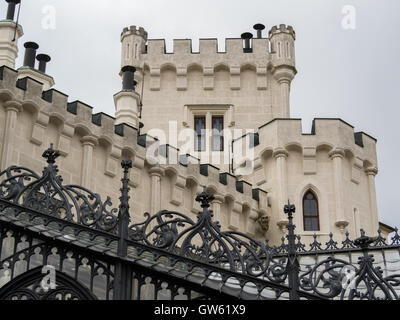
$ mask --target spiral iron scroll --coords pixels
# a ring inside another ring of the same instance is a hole
[[[55,160],[59,155],[58,150],[54,150],[52,145],[42,154],[47,160],[48,166],[43,169],[42,176],[27,168],[15,166],[10,167],[0,173],[0,199],[53,216],[100,230],[111,232],[116,232],[117,218],[118,208],[111,208],[112,204],[110,197],[107,197],[106,201],[102,202],[100,195],[92,192],[84,187],[75,185],[63,185],[62,177],[58,173],[58,168],[55,164]]]

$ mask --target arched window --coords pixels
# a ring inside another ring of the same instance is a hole
[[[318,201],[316,195],[310,190],[308,191],[307,191],[303,198],[303,215],[304,227],[304,231],[319,231],[320,229],[319,222],[319,218]]]

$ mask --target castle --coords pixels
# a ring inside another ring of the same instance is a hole
[[[311,242],[315,233],[320,241],[327,240],[331,231],[339,240],[347,231],[356,239],[362,227],[368,234],[375,235],[380,226],[386,234],[393,230],[379,223],[374,178],[377,173],[376,139],[363,132],[355,132],[351,125],[340,119],[315,118],[310,133],[302,133],[301,119],[290,118],[290,86],[297,72],[295,62],[295,30],[287,25],[274,26],[265,36],[262,24],[255,25],[257,36],[245,32],[240,38],[226,39],[226,52],[218,52],[217,39],[200,39],[199,52],[192,52],[191,39],[173,40],[173,53],[167,53],[164,40],[149,39],[146,30],[133,26],[123,29],[121,36],[122,49],[120,74],[123,80],[122,90],[114,95],[115,117],[102,113],[92,113],[92,107],[80,101],[68,101],[68,96],[54,88],[54,78],[46,73],[46,64],[51,60],[47,54],[36,54],[39,45],[26,41],[24,65],[16,69],[15,63],[23,30],[15,21],[15,5],[20,1],[10,0],[6,19],[0,22],[0,170],[16,164],[40,172],[44,166],[43,152],[52,142],[61,154],[58,165],[65,183],[81,185],[105,197],[110,196],[114,204],[118,203],[121,176],[120,159],[130,158],[134,164],[130,172],[132,221],[141,221],[145,212],[153,214],[163,209],[177,211],[194,218],[201,209],[195,198],[205,186],[215,197],[212,206],[215,220],[220,222],[222,229],[238,230],[258,239],[269,238],[271,243],[279,243],[286,230],[287,218],[282,209],[289,199],[297,208],[294,221],[304,242]],[[178,138],[182,135],[189,138],[189,142]],[[39,61],[39,67],[35,68],[35,59]]]

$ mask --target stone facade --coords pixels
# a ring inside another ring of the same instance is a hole
[[[40,172],[45,164],[40,154],[52,143],[62,154],[57,163],[65,183],[81,185],[111,199],[117,207],[122,172],[120,165],[121,159],[128,158],[134,162],[130,174],[132,219],[137,222],[143,219],[143,212],[155,213],[162,209],[180,211],[195,220],[200,207],[194,199],[204,186],[216,196],[212,206],[215,219],[220,221],[223,229],[237,230],[262,240],[269,238],[271,243],[278,243],[285,232],[286,217],[282,209],[288,200],[296,205],[295,224],[305,243],[311,241],[313,232],[303,230],[302,199],[307,190],[312,190],[318,198],[320,229],[317,233],[320,242],[325,241],[331,231],[338,238],[348,231],[353,237],[358,235],[362,227],[368,234],[375,234],[378,227],[378,218],[374,178],[377,172],[376,140],[365,133],[354,131],[352,126],[339,119],[315,119],[310,134],[302,134],[301,120],[290,118],[289,98],[291,82],[296,73],[294,48],[295,34],[290,26],[281,25],[270,30],[269,37],[252,39],[251,50],[243,51],[243,39],[226,39],[226,52],[217,52],[217,39],[201,39],[199,53],[192,52],[190,40],[174,40],[174,53],[165,53],[165,40],[147,40],[147,32],[142,28],[125,28],[122,33],[122,66],[135,66],[136,91],[124,90],[114,95],[116,118],[103,113],[93,114],[91,107],[79,101],[68,102],[68,96],[52,88],[54,84],[54,78],[26,65],[14,70],[17,48],[10,38],[12,20],[0,21],[0,160],[2,170],[11,165],[21,165]],[[151,133],[152,129],[160,129],[170,134],[170,121],[177,121],[176,131],[193,127],[193,116],[202,113],[208,118],[215,114],[224,116],[224,129],[252,129],[251,146],[246,135],[234,141],[225,141],[233,155],[240,142],[254,154],[249,160],[252,172],[240,174],[241,162],[234,158],[233,165],[223,163],[219,166],[198,154],[182,154],[179,143],[165,145]],[[147,153],[150,148],[154,148],[159,159],[167,159],[166,164],[150,162]],[[139,122],[145,125],[139,130]]]

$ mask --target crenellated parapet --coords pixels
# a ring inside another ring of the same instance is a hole
[[[286,36],[294,32],[292,28],[288,27],[278,35],[274,33],[270,39],[261,34],[254,37],[249,33],[243,33],[249,38],[225,38],[225,51],[219,50],[217,38],[203,38],[199,40],[198,52],[193,52],[193,43],[191,39],[173,39],[173,45],[171,50],[167,52],[165,39],[147,39],[144,35],[145,31],[136,27],[132,29],[124,29],[121,39],[122,43],[122,66],[130,65],[138,68],[135,77],[138,86],[143,92],[143,106],[142,121],[150,125],[164,130],[163,123],[175,120],[182,123],[185,119],[180,119],[183,114],[181,109],[187,104],[203,104],[208,105],[233,104],[241,121],[237,121],[236,126],[244,128],[253,128],[276,117],[290,117],[289,97],[290,91],[290,84],[296,73],[293,50],[294,38],[290,38],[290,53],[288,59],[285,54],[279,58],[271,48],[271,41],[286,41]],[[162,107],[166,112],[162,123],[151,117]],[[139,51],[132,49],[133,42],[138,43]],[[254,110],[251,114],[246,111],[250,109]]]
[[[184,212],[189,191],[195,194],[201,192],[203,184],[219,197],[215,207],[220,213],[221,223],[234,230],[241,229],[250,234],[265,233],[257,221],[268,216],[267,193],[259,188],[253,188],[252,185],[211,165],[200,165],[197,159],[188,155],[181,155],[178,148],[160,145],[158,140],[147,135],[140,134],[137,129],[124,123],[116,123],[115,118],[103,113],[93,113],[93,107],[79,101],[68,102],[68,95],[54,89],[43,91],[43,84],[29,77],[18,79],[18,71],[4,66],[0,68],[0,103],[1,109],[0,120],[5,122],[8,143],[2,150],[2,168],[13,164],[28,165],[35,170],[39,170],[43,160],[39,156],[44,146],[51,141],[60,152],[64,170],[63,176],[67,183],[74,183],[93,189],[97,192],[106,194],[117,199],[119,195],[120,160],[125,157],[131,158],[133,165],[131,172],[131,185],[135,188],[134,197],[146,199],[154,179],[153,172],[159,172],[157,177],[162,185],[161,200],[164,208],[180,210]],[[155,146],[156,156],[160,155],[158,163],[150,163],[148,158],[149,150]],[[138,215],[150,210],[145,203],[135,201]],[[197,203],[192,203],[189,209],[190,214],[198,213]]]

